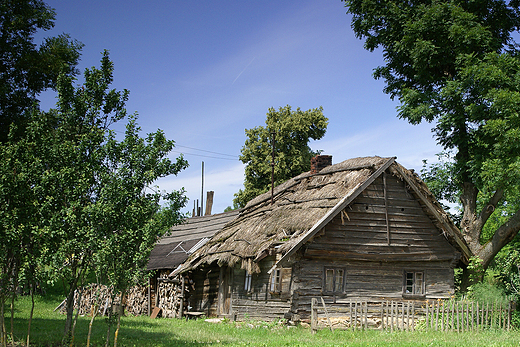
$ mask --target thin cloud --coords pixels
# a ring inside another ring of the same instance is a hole
[[[253,58],[250,62],[238,75],[233,81],[231,85],[233,85],[235,82],[243,73],[252,63],[255,59],[255,57],[253,57]]]

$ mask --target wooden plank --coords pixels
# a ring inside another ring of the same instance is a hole
[[[155,307],[152,312],[151,316],[150,317],[151,319],[155,319],[160,313],[163,310],[159,307]]]
[[[326,317],[331,331],[333,331],[333,329],[329,314],[328,313],[327,308],[325,304],[325,302],[323,298],[324,297],[321,297],[321,301],[323,306]]]
[[[315,334],[317,331],[317,321],[318,320],[317,313],[318,315],[317,308],[317,300],[314,298],[312,298],[311,301],[311,328],[312,334]]]
[[[459,230],[449,224],[437,210],[433,205],[422,193],[410,179],[401,169],[398,165],[395,165],[396,170],[398,171],[403,178],[414,191],[421,200],[428,208],[439,222],[440,224],[444,226],[446,232],[447,232],[454,238],[456,242],[465,254],[467,258],[471,257],[472,253],[469,249]]]

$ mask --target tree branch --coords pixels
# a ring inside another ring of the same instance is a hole
[[[479,217],[479,218],[482,228],[484,225],[495,210],[497,205],[502,198],[504,193],[503,189],[498,189],[490,199],[487,204],[483,209]]]
[[[494,234],[490,242],[485,245],[479,255],[484,262],[484,268],[486,268],[497,253],[517,235],[520,229],[520,210],[518,210],[507,222],[500,226]]]

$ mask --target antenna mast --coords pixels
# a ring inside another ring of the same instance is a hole
[[[274,131],[270,134],[272,134],[272,160],[271,164],[272,168],[271,183],[271,205],[273,205],[274,201],[274,180],[275,160],[275,151],[276,141],[275,137],[276,133]]]

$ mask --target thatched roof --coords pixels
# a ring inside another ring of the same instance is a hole
[[[205,243],[227,223],[239,215],[240,210],[233,211],[206,216],[194,217],[186,220],[185,223],[172,227],[169,233],[158,241],[151,253],[149,261],[147,265],[147,270],[168,269],[175,269],[187,259],[189,255],[201,245]]]
[[[316,174],[304,173],[277,186],[274,191],[274,203],[271,205],[271,192],[263,194],[250,201],[237,217],[229,223],[199,250],[189,257],[187,261],[176,273],[187,271],[203,264],[208,264],[217,261],[220,266],[226,264],[230,266],[240,262],[241,267],[251,272],[259,272],[258,261],[269,254],[279,253],[283,256],[278,263],[280,265],[349,204],[369,185],[387,169],[394,175],[405,181],[417,198],[421,200],[426,213],[430,216],[438,228],[443,231],[450,242],[462,253],[465,258],[469,257],[469,250],[458,230],[449,219],[447,215],[418,176],[395,162],[395,158],[365,157],[350,159],[328,167]]]

